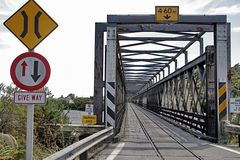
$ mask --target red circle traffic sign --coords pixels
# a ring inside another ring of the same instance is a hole
[[[13,62],[10,71],[11,77],[16,86],[17,86],[22,89],[30,91],[37,90],[43,87],[48,81],[50,77],[50,66],[46,58],[39,54],[34,52],[29,52],[19,55]]]

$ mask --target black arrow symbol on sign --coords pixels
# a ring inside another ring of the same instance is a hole
[[[172,17],[167,14],[167,15],[163,17],[166,19],[168,19]]]
[[[38,75],[38,61],[34,61],[34,72],[32,76],[31,74],[31,76],[34,81],[34,82],[38,82],[37,81],[40,77],[42,75]]]

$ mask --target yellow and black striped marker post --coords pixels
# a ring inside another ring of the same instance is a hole
[[[228,104],[227,99],[227,87],[226,82],[219,82],[218,93],[218,99],[219,105],[218,103],[219,115],[219,120],[227,120],[227,102]]]

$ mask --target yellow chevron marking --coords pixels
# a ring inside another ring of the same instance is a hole
[[[227,100],[225,99],[219,106],[219,113],[220,113],[226,108],[227,104]]]
[[[219,97],[221,97],[226,91],[226,82],[219,90]]]

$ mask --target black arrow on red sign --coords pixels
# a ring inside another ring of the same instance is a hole
[[[34,81],[34,82],[38,82],[37,81],[40,77],[42,75],[38,75],[38,61],[34,61],[34,72],[32,76],[31,74],[31,76]]]
[[[27,63],[25,61],[21,64],[22,68],[22,75],[23,77],[26,76],[26,69]]]

